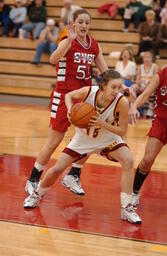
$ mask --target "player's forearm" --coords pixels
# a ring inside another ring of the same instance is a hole
[[[72,97],[70,93],[67,93],[65,97],[65,103],[68,110],[70,110],[73,103],[72,101]]]
[[[106,122],[105,122],[103,126],[104,128],[113,133],[122,137],[123,136],[126,134],[127,128],[126,129],[119,126],[115,126],[110,124]]]
[[[143,92],[138,98],[137,96],[137,98],[133,104],[133,106],[137,109],[143,105],[147,100],[149,97],[149,95]]]
[[[71,46],[72,40],[69,38],[67,38],[66,41],[64,40],[63,44],[62,44],[51,54],[50,61],[51,64],[55,64],[58,63],[58,62],[67,52]]]
[[[99,53],[95,61],[95,63],[97,67],[100,71],[100,73],[103,73],[108,70],[108,66],[107,66],[106,62],[102,53],[101,47],[99,45]]]

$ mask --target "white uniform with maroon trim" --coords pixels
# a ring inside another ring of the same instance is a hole
[[[109,152],[114,150],[121,146],[126,145],[126,144],[121,137],[103,128],[97,129],[93,128],[87,129],[76,128],[76,132],[70,143],[68,145],[64,150],[63,152],[68,154],[74,157],[81,157],[82,155],[94,153],[99,153],[103,155],[105,155]],[[101,118],[114,125],[118,123],[118,114],[116,109],[118,104],[118,103],[123,96],[121,93],[118,93],[115,99],[112,101],[110,103],[101,113]],[[90,87],[90,89],[85,101],[89,103],[95,107],[96,110],[97,108],[96,104],[97,102],[97,98],[99,94],[100,90],[98,86],[92,86],[94,87]]]

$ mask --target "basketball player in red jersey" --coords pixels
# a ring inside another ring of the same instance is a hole
[[[90,69],[93,63],[94,62],[101,73],[105,72],[108,69],[103,57],[102,52],[96,40],[88,35],[90,24],[90,14],[84,9],[79,9],[74,14],[74,23],[69,25],[68,32],[68,38],[61,41],[57,48],[50,58],[51,64],[58,64],[56,89],[53,93],[51,100],[51,118],[48,137],[37,158],[28,180],[27,181],[25,190],[30,194],[32,193],[37,186],[45,166],[49,160],[52,154],[61,142],[70,124],[67,118],[67,109],[64,101],[66,93],[79,88],[91,85],[91,78]],[[79,174],[82,166],[80,162],[74,164],[68,176],[68,179],[65,185],[70,188],[73,192],[83,195],[84,191],[80,186],[79,177],[75,177],[75,173]]]
[[[148,175],[155,160],[162,148],[167,142],[167,66],[158,72],[153,78],[150,84],[136,100],[131,108],[130,115],[132,122],[136,122],[136,118],[138,114],[137,109],[144,104],[154,91],[156,92],[156,104],[154,112],[155,112],[155,118],[153,119],[152,126],[148,134],[148,138],[143,159],[141,161],[136,171],[133,187],[132,205],[136,206],[139,202],[139,192],[142,185],[147,176]]]

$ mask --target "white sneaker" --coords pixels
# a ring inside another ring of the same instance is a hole
[[[138,205],[139,205],[139,197],[140,197],[139,193],[135,194],[137,193],[132,193],[132,206],[135,207]]]
[[[71,175],[66,175],[62,180],[62,185],[70,189],[70,191],[71,191],[76,194],[79,195],[84,195],[85,193],[82,187],[81,188],[80,179],[78,177]]]
[[[126,220],[131,223],[136,224],[141,224],[142,220],[141,219],[135,211],[135,210],[132,205],[128,205],[126,208],[122,208],[121,211],[121,218],[122,220]]]
[[[24,208],[35,208],[39,203],[41,199],[41,197],[35,192],[34,192],[28,196],[24,201]]]
[[[25,188],[25,191],[30,195],[37,189],[39,182],[33,182],[29,180],[27,180]]]
[[[123,31],[123,32],[127,33],[129,31],[128,28],[124,28]]]

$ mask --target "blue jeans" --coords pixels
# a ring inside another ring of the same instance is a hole
[[[131,19],[124,19],[124,28],[127,29],[129,28],[129,23],[132,21],[134,24],[135,29],[138,29],[139,24],[141,20],[140,16],[138,14],[134,14],[136,15],[133,15]]]
[[[57,46],[57,44],[56,43],[48,42],[48,41],[44,43],[40,43],[37,45],[36,52],[35,56],[34,61],[38,63],[40,62],[41,55],[44,53],[51,54],[56,50]]]
[[[39,38],[41,32],[44,28],[45,27],[45,23],[43,22],[30,22],[28,23],[23,25],[22,28],[25,32],[25,36],[27,39],[28,35],[28,32],[32,32],[31,33],[33,32],[33,37],[34,39]]]

